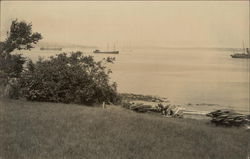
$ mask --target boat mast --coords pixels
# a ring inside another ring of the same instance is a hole
[[[244,40],[243,43],[243,48],[245,54],[245,52],[244,42]]]

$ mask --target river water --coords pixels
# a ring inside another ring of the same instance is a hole
[[[168,98],[172,104],[183,105],[189,109],[197,110],[206,112],[217,109],[228,108],[233,109],[239,112],[245,113],[249,113],[249,71],[250,59],[234,59],[230,57],[231,51],[214,49],[135,49],[132,51],[120,51],[119,55],[97,54],[90,53],[92,50],[82,50],[76,48],[72,49],[64,49],[65,52],[79,50],[95,56],[95,58],[100,59],[108,56],[112,56],[116,57],[116,62],[109,66],[113,72],[111,80],[117,82],[119,92],[146,94],[151,95],[156,95]],[[40,56],[47,57],[59,53],[56,51],[40,51],[38,48],[31,51],[21,51],[25,56],[35,60]]]

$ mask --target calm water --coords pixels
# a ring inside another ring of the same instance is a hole
[[[98,59],[108,56],[116,56],[116,63],[110,66],[113,69],[112,80],[117,82],[119,92],[129,92],[162,96],[164,97],[168,97],[172,104],[177,104],[186,105],[191,102],[193,109],[206,110],[208,111],[219,108],[231,108],[241,112],[248,112],[249,108],[249,59],[234,59],[230,57],[231,52],[218,50],[207,49],[137,49],[130,52],[123,51],[118,55],[91,54]],[[58,53],[54,51],[42,51],[35,49],[30,52],[23,51],[24,55],[34,60],[41,56],[47,57]],[[65,51],[72,51],[77,49],[66,49]],[[196,106],[199,104],[203,106]]]

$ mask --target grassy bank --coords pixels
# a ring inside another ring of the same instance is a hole
[[[89,159],[93,158],[122,159],[153,159],[151,158],[164,159],[168,158],[175,159],[242,159],[247,157],[247,151],[249,151],[248,142],[250,139],[250,133],[243,129],[231,128],[221,128],[210,125],[201,120],[164,118],[164,117],[147,114],[140,114],[118,107],[110,107],[106,109],[69,104],[47,103],[30,102],[19,100],[0,100],[0,159],[40,159],[49,158],[53,159],[72,158],[77,159],[84,158]]]

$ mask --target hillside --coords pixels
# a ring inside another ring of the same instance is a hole
[[[41,159],[45,158],[52,159],[82,158],[93,159],[101,158],[112,159],[127,158],[136,159],[164,159],[168,158],[175,159],[239,159],[246,158],[247,154],[249,137],[249,132],[243,129],[215,127],[202,120],[182,119],[175,119],[147,114],[140,114],[118,107],[113,106],[106,109],[68,104],[29,102],[21,100],[0,100],[0,159]]]

